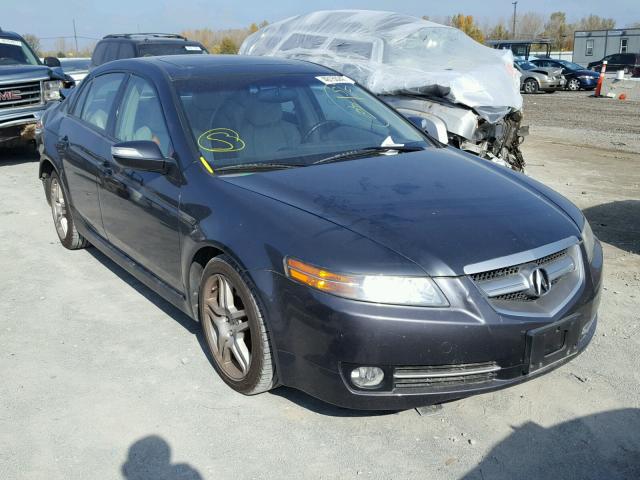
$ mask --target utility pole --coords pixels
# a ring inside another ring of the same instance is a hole
[[[517,7],[518,1],[513,1],[515,2],[512,2],[514,8],[513,13],[513,20],[512,35],[513,39],[516,39],[516,23]]]
[[[74,41],[75,39],[75,48],[76,56],[78,53],[78,43],[76,27],[75,19],[73,19]]]

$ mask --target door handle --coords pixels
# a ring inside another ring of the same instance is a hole
[[[67,150],[69,146],[69,141],[68,136],[63,136],[56,144],[56,148],[59,149],[57,150],[62,152]]]

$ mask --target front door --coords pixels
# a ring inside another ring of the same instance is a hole
[[[59,136],[57,146],[62,159],[66,183],[75,212],[83,221],[100,235],[104,236],[99,204],[98,187],[99,175],[104,163],[110,156],[110,142],[107,136],[108,123],[118,91],[124,78],[124,74],[114,73],[96,77],[90,84],[84,86],[72,112],[62,120],[59,130]]]
[[[175,175],[141,171],[123,167],[110,157],[108,168],[104,169],[100,194],[102,217],[108,240],[116,247],[164,282],[179,291],[183,290],[181,279],[178,210],[180,187]],[[132,75],[126,84],[116,116],[113,136],[119,141],[147,140],[157,142],[165,156],[171,156],[172,148],[162,108],[156,90],[152,84],[145,79]]]

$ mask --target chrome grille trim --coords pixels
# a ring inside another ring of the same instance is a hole
[[[521,274],[521,270],[526,270],[526,267],[533,265],[544,267],[552,283],[567,274],[572,272],[576,269],[576,264],[566,248],[560,251],[538,259],[533,262],[512,266],[505,268],[488,272],[482,272],[477,274],[471,275],[472,279],[481,290],[490,298],[504,296],[522,292],[528,289],[529,285],[526,276]]]
[[[527,263],[532,262],[570,247],[578,243],[578,237],[571,236],[564,239],[540,247],[510,255],[468,265],[463,268],[466,275],[471,275],[475,274]]]
[[[8,109],[29,107],[30,106],[39,105],[43,103],[42,95],[43,87],[42,81],[38,80],[30,80],[17,82],[0,84],[0,94],[6,94],[14,91],[19,92],[20,98],[13,100],[4,100],[0,101],[0,111]]]
[[[487,382],[493,380],[501,369],[494,361],[474,364],[443,365],[437,366],[420,366],[396,367],[393,376],[395,391],[399,390],[412,391],[442,387],[452,387]]]

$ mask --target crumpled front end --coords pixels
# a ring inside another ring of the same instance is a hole
[[[491,123],[472,109],[450,103],[442,99],[424,96],[404,95],[383,95],[382,99],[407,117],[419,117],[429,119],[435,118],[444,122],[447,130],[449,144],[455,147],[508,167],[516,171],[523,172],[525,168],[525,160],[519,147],[528,133],[528,126],[522,126],[522,111],[513,109],[509,111],[497,121]]]

